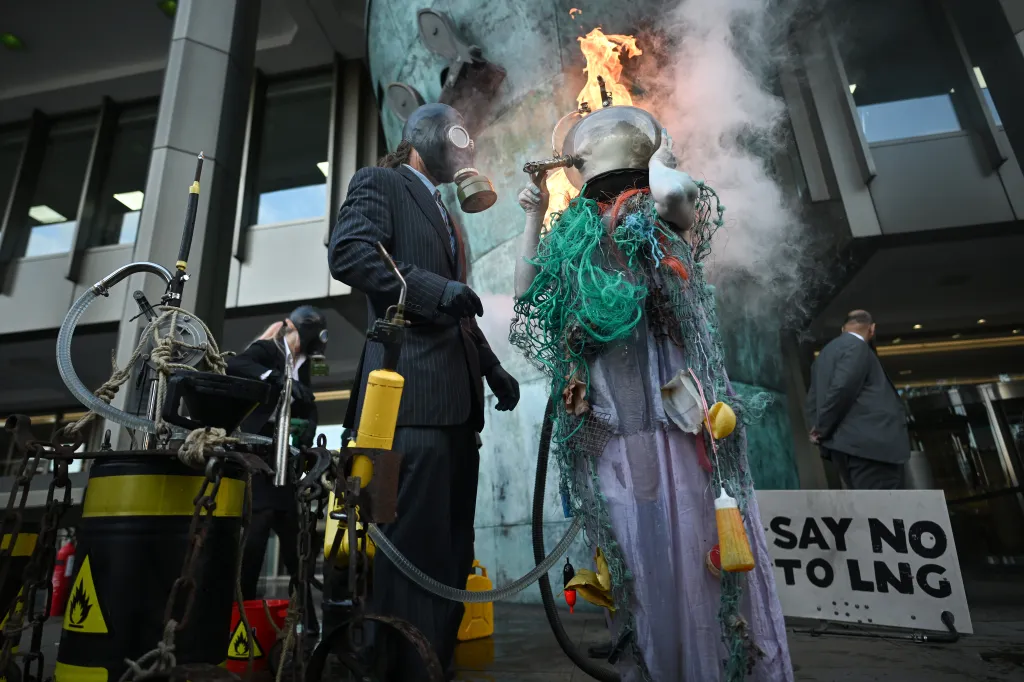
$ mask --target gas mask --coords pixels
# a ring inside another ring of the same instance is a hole
[[[289,320],[298,332],[301,351],[308,359],[310,363],[310,371],[312,376],[325,376],[329,374],[329,369],[325,356],[326,344],[328,340],[328,334],[326,319],[322,312],[312,306],[305,305],[296,309],[291,313]]]
[[[407,118],[403,131],[403,140],[408,141],[421,157],[430,176],[438,183],[455,183],[461,210],[466,213],[479,213],[489,208],[496,202],[497,196],[491,181],[473,168],[475,155],[474,143],[465,127],[463,118],[459,112],[446,104],[432,103],[420,106]]]

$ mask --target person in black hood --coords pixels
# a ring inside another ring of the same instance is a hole
[[[227,375],[267,381],[274,387],[275,400],[256,409],[242,424],[241,431],[274,437],[278,397],[283,388],[286,357],[285,343],[293,358],[293,372],[291,416],[307,422],[306,428],[298,437],[299,444],[312,447],[317,425],[317,412],[310,380],[311,357],[323,355],[327,340],[326,317],[313,306],[301,306],[292,312],[288,319],[273,324],[241,353],[228,359]],[[252,502],[251,519],[244,551],[241,583],[244,600],[257,599],[257,587],[271,530],[277,535],[282,559],[293,580],[298,568],[297,542],[299,529],[295,486],[291,482],[282,487],[275,487],[270,475],[254,474],[252,484]],[[318,627],[311,598],[308,598],[306,612],[306,631],[318,632]]]

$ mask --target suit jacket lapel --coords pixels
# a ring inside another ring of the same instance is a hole
[[[443,221],[439,208],[427,188],[417,176],[403,166],[398,169],[406,181],[407,190],[411,193],[416,202],[433,227],[438,236],[442,241],[450,264],[454,272],[455,266],[454,256],[452,252],[449,232]]]

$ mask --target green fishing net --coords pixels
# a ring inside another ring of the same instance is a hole
[[[589,398],[590,378],[588,362],[602,347],[634,337],[654,287],[670,308],[674,338],[681,338],[687,362],[710,397],[727,398],[737,415],[738,425],[733,435],[720,441],[713,479],[737,499],[743,512],[753,486],[745,458],[745,423],[757,418],[771,396],[757,393],[741,401],[727,381],[713,288],[706,282],[703,263],[725,210],[713,189],[700,182],[694,225],[685,240],[660,222],[648,192],[633,193],[621,201],[614,228],[610,232],[601,214],[606,207],[580,196],[552,220],[552,229],[541,238],[533,261],[537,274],[527,292],[517,300],[509,340],[551,378],[551,399],[558,407],[571,380],[582,385]],[[630,573],[615,537],[597,472],[596,455],[586,435],[594,416],[588,412],[579,417],[560,407],[553,412],[552,451],[558,464],[560,487],[573,515],[584,516],[587,542],[600,547],[609,563],[616,609],[626,615],[620,636],[629,636],[635,630],[630,608]],[[742,588],[742,575],[722,573],[719,618],[728,655],[724,665],[728,682],[741,681],[754,664],[754,650],[739,611]],[[685,269],[687,276],[661,276],[656,283],[652,273],[659,269],[665,274],[670,258]],[[634,637],[630,648],[645,680],[651,679]]]

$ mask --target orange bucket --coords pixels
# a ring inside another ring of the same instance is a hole
[[[249,647],[253,647],[253,671],[262,671],[268,668],[269,654],[277,639],[277,630],[283,628],[289,604],[289,600],[266,600],[267,610],[264,609],[264,600],[252,600],[244,602],[245,612],[254,637],[247,637],[239,615],[237,602],[232,605],[231,636],[228,644],[227,659],[227,670],[243,676],[247,669],[249,657]],[[267,618],[268,610],[273,624]]]

